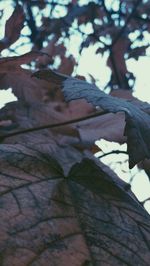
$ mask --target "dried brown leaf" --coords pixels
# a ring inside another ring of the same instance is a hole
[[[44,53],[37,51],[32,51],[30,52],[29,52],[20,56],[17,56],[0,58],[0,73],[12,72],[16,72],[21,70],[21,69],[20,65],[25,64],[27,64],[36,59],[37,59],[38,56],[44,55]]]
[[[43,53],[37,51],[33,51],[20,56],[9,57],[5,58],[0,58],[0,89],[5,89],[12,88],[12,90],[14,94],[19,100],[30,103],[42,100],[46,94],[47,86],[46,82],[40,82],[32,78],[31,77],[31,72],[28,70],[23,69],[20,65],[25,64],[27,64],[36,59],[40,56],[40,57],[44,55]],[[51,92],[51,90],[49,87],[49,92]]]
[[[18,4],[11,16],[7,21],[5,27],[5,33],[4,40],[3,38],[0,42],[0,51],[4,49],[9,47],[9,46],[15,42],[16,42],[20,35],[20,33],[24,25],[24,18],[25,20],[23,9],[20,5],[19,5]]]

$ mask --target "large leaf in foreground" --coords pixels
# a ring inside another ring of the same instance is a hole
[[[85,81],[63,75],[53,72],[49,70],[45,70],[43,71],[39,71],[34,74],[36,77],[47,80],[47,81],[56,80],[56,82],[63,85],[62,89],[66,100],[69,101],[77,99],[84,98],[95,106],[99,106],[106,111],[115,113],[118,112],[125,112],[126,125],[124,133],[127,137],[127,143],[128,147],[127,150],[129,154],[129,167],[131,168],[140,161],[146,158],[150,158],[150,118],[148,114],[147,114],[131,103],[125,100],[116,98],[112,96],[106,94],[94,85],[90,84]]]
[[[89,159],[85,159],[80,163],[73,166],[67,178],[64,175],[62,170],[57,161],[53,159],[49,152],[43,150],[36,145],[24,144],[1,144],[0,149],[0,207],[1,213],[0,226],[1,230],[0,245],[0,259],[1,265],[8,265],[23,266],[50,265],[48,266],[60,265],[64,266],[68,265],[75,266],[88,265],[92,266],[107,265],[115,266],[126,265],[136,265],[145,266],[149,264],[150,257],[149,248],[150,230],[149,217],[142,207],[132,199],[125,191],[112,181],[112,176],[109,177],[102,169]],[[52,145],[45,139],[43,133],[43,142],[46,141],[46,146]]]

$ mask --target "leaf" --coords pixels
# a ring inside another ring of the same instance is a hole
[[[94,142],[95,141],[100,139],[103,138],[109,141],[119,142],[121,144],[125,142],[126,142],[126,137],[122,134],[124,133],[125,121],[125,117],[123,113],[114,114],[110,113],[83,121],[78,123],[77,126],[80,136],[81,140],[87,145],[87,147],[93,144]]]
[[[61,56],[61,63],[58,69],[58,71],[59,71],[65,74],[70,75],[71,75],[74,69],[74,67],[76,63],[76,62],[73,56],[65,57],[66,56]]]
[[[85,187],[94,193],[100,196],[104,194],[122,199],[126,201],[126,200],[133,203],[133,205],[138,202],[132,194],[126,192],[124,188],[125,188],[126,183],[123,181],[119,180],[112,170],[98,161],[94,161],[88,158],[84,158],[81,162],[75,164],[71,169],[69,173],[69,178],[79,184]]]
[[[140,56],[145,56],[146,52],[146,50],[149,46],[150,45],[146,45],[144,46],[133,48],[129,50],[129,54],[128,58],[135,58],[135,60],[138,60]]]
[[[127,137],[127,146],[128,146],[127,150],[129,154],[129,167],[131,168],[140,161],[146,158],[150,158],[150,118],[148,114],[147,114],[131,103],[122,99],[118,99],[106,94],[94,85],[90,84],[85,81],[79,80],[75,78],[67,77],[67,76],[55,73],[49,70],[37,71],[39,72],[34,73],[34,77],[35,77],[49,81],[53,80],[53,77],[59,84],[63,86],[62,90],[64,94],[66,101],[69,101],[77,99],[84,98],[95,106],[100,106],[103,110],[114,113],[121,112],[125,113],[126,124],[125,128],[124,133]]]
[[[18,99],[19,100],[25,103],[31,104],[35,102],[40,102],[44,99],[46,87],[46,83],[45,85],[44,82],[38,82],[34,79],[31,79],[31,72],[27,70],[23,71],[22,70],[14,73],[8,71],[6,74],[1,74],[0,77],[0,89],[5,89],[12,88],[12,91],[14,94]]]
[[[144,102],[135,97],[134,97],[132,93],[134,93],[130,90],[118,89],[114,90],[113,89],[110,93],[110,95],[115,97],[125,99],[129,102],[135,105],[145,112],[149,114],[150,114],[150,104],[148,102]]]
[[[124,113],[120,113],[114,114],[110,113],[101,116],[93,117],[90,119],[86,120],[76,123],[77,130],[78,130],[80,135],[80,139],[85,147],[87,148],[93,145],[94,141],[103,138],[109,141],[113,141],[118,142],[122,144],[122,143],[126,142],[126,138],[123,134],[125,126],[125,115]],[[71,113],[72,117],[80,117],[92,114],[96,111],[91,105],[84,100],[84,102],[80,99],[81,100],[72,101],[70,102],[68,107],[65,112],[67,116],[67,110]],[[133,104],[137,106],[142,110],[147,111],[145,112],[150,113],[150,106],[147,102],[143,102],[134,97],[133,96],[131,91],[125,90],[120,90],[113,90],[110,95],[121,98],[126,99],[132,103]],[[70,116],[68,120],[71,118]]]
[[[31,52],[24,54],[20,56],[16,56],[4,58],[0,58],[0,89],[7,89],[11,87],[14,94],[19,100],[30,103],[40,101],[43,99],[47,86],[46,82],[40,82],[34,79],[31,79],[31,72],[28,70],[21,68],[20,65],[25,64],[27,64],[41,56],[45,55],[44,53],[37,51],[31,51]]]
[[[130,196],[120,188],[115,187],[107,174],[103,171],[92,161],[88,159],[84,160],[79,164],[73,166],[67,178],[63,174],[61,167],[50,155],[49,150],[42,150],[36,145],[23,143],[21,144],[4,144],[0,146],[0,180],[1,234],[0,240],[1,254],[0,260],[3,265],[13,265],[17,266],[36,265],[60,265],[64,266],[69,265],[74,266],[87,265],[98,266],[109,260],[111,266],[128,265],[138,265],[143,266],[148,265],[150,257],[149,250],[149,240],[150,236],[149,223],[149,216],[136,201],[130,201]],[[97,179],[98,185],[95,189],[96,183]],[[43,134],[43,141],[46,140]]]
[[[20,65],[25,64],[27,64],[36,59],[37,59],[38,56],[44,55],[44,53],[37,51],[33,51],[29,52],[20,56],[17,56],[0,58],[0,73],[12,72],[21,71],[21,69]]]
[[[28,104],[21,101],[17,101],[6,104],[6,106],[0,110],[0,121],[1,121],[8,120],[12,121],[11,127],[0,127],[0,133],[1,143],[7,143],[11,144],[14,143],[18,143],[22,145],[28,143],[28,145],[36,145],[36,147],[39,147],[40,151],[45,150],[50,154],[61,164],[66,175],[74,163],[79,162],[84,156],[76,149],[73,146],[81,143],[80,142],[79,135],[77,129],[73,126],[67,126],[53,129],[49,128],[41,129],[43,130],[32,131],[3,138],[3,136],[22,130],[28,129],[32,129],[36,127],[43,126],[48,124],[59,123],[65,120],[65,114],[63,114],[59,108],[55,108],[60,106],[56,103],[41,103],[37,102]]]
[[[41,52],[45,53],[45,56],[43,56],[40,58],[38,58],[38,60],[36,64],[37,69],[38,68],[45,67],[45,69],[48,64],[53,64],[54,59],[56,55],[60,56],[64,56],[64,55],[66,52],[66,47],[62,44],[57,45],[57,43],[58,39],[59,39],[57,35],[54,35],[52,39],[49,42],[46,47],[42,48]],[[48,55],[50,56],[47,56]]]
[[[9,46],[15,42],[16,42],[20,35],[20,33],[22,29],[24,26],[24,21],[25,19],[23,9],[20,5],[17,5],[17,6],[11,16],[7,21],[5,27],[5,33],[4,40],[3,38],[0,42],[0,51],[4,49],[9,47]]]

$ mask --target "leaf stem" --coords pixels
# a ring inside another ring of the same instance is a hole
[[[70,124],[71,124],[82,121],[99,116],[109,113],[106,111],[99,111],[97,112],[96,112],[90,115],[81,117],[79,118],[73,119],[66,121],[58,123],[50,124],[48,124],[32,128],[25,129],[13,132],[6,134],[0,136],[0,140],[2,141],[7,138],[10,137],[17,135],[19,135],[27,133],[41,130],[49,128],[54,128],[64,126]]]
[[[128,155],[127,151],[119,150],[113,150],[113,151],[106,153],[103,154],[97,157],[100,159],[108,155],[114,154],[118,154],[122,153]]]

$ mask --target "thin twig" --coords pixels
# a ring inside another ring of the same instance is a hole
[[[0,136],[0,140],[2,141],[7,138],[10,137],[17,135],[19,135],[27,133],[41,130],[50,128],[54,128],[64,126],[70,124],[71,124],[82,121],[99,116],[109,113],[106,111],[99,111],[90,115],[81,117],[79,118],[73,119],[59,123],[49,124],[45,125],[32,128],[30,128],[22,130],[17,131]]]
[[[118,154],[122,153],[127,155],[128,153],[126,151],[120,150],[113,150],[113,151],[106,153],[105,153],[102,155],[98,156],[99,160],[100,159],[108,155],[114,154]]]
[[[150,201],[150,197],[148,197],[148,198],[140,202],[143,206],[147,201]]]

